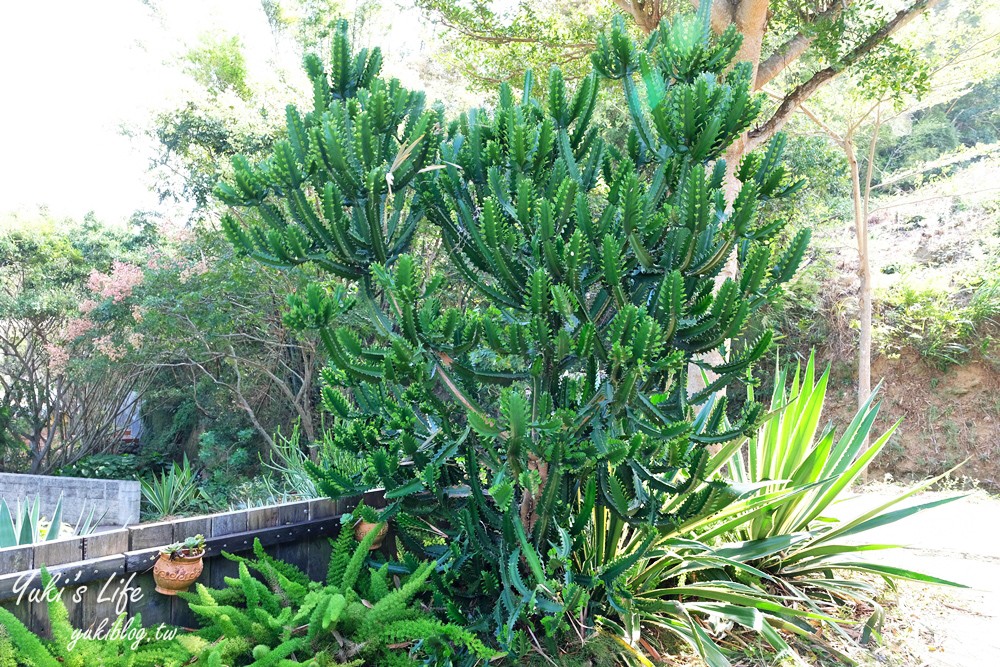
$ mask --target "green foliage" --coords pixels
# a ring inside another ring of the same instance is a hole
[[[138,457],[134,454],[97,454],[85,457],[70,465],[58,469],[55,474],[60,476],[99,479],[120,480],[128,480],[136,478],[138,471]]]
[[[75,527],[62,521],[62,495],[57,501],[50,520],[40,515],[41,507],[40,495],[36,494],[33,502],[26,499],[23,507],[19,500],[12,511],[5,499],[0,499],[0,548],[33,544],[65,537],[67,533],[80,536],[91,534],[96,526],[94,519],[96,508],[91,508],[89,515],[85,509],[81,512],[81,516]]]
[[[817,378],[812,356],[804,369],[798,368],[790,379],[786,369],[777,368],[770,415],[743,447],[735,449],[727,465],[736,480],[760,492],[727,508],[694,532],[701,544],[710,544],[720,537],[726,540],[722,547],[706,550],[739,566],[753,581],[764,599],[776,593],[789,594],[800,606],[792,611],[762,608],[781,622],[773,625],[796,632],[811,631],[810,626],[795,623],[796,617],[816,619],[847,637],[840,622],[827,608],[825,603],[850,604],[863,603],[876,609],[869,623],[876,624],[882,613],[874,586],[842,573],[863,573],[890,580],[904,579],[955,586],[959,584],[863,558],[865,552],[893,548],[897,545],[858,543],[858,535],[959,498],[955,496],[899,508],[895,507],[943,477],[933,478],[875,507],[847,517],[832,508],[845,499],[853,483],[888,443],[899,422],[869,443],[879,410],[877,389],[838,439],[829,425],[821,433],[818,429],[826,393],[829,369]],[[750,585],[744,576],[741,586]]]
[[[801,75],[800,69],[809,72],[826,67],[843,68],[843,59],[860,44],[869,39],[893,17],[897,9],[872,0],[864,0],[844,4],[831,12],[832,4],[818,5],[807,0],[794,0],[773,4],[768,19],[768,51],[780,48],[789,38],[797,33],[808,35],[812,40],[812,45],[802,59],[804,67],[792,69],[795,75]],[[888,38],[876,43],[875,47],[853,67],[866,96],[873,98],[888,97],[899,100],[908,95],[925,93],[930,82],[929,67],[921,52],[892,38]]]
[[[268,469],[277,473],[283,486],[301,498],[315,498],[320,496],[315,483],[306,470],[305,463],[310,458],[302,445],[301,430],[297,422],[288,436],[284,436],[280,431],[275,434],[274,440],[275,444],[269,455],[269,460],[263,463]],[[347,461],[337,461],[342,464]]]
[[[333,547],[327,582],[312,582],[299,569],[266,555],[259,541],[255,542],[256,559],[225,555],[239,563],[239,578],[226,578],[228,589],[212,590],[198,584],[197,592],[182,594],[190,603],[191,609],[203,619],[205,627],[198,633],[207,643],[193,664],[263,665],[290,665],[308,662],[312,665],[442,665],[466,655],[481,661],[497,656],[468,631],[457,625],[442,622],[416,600],[436,566],[432,563],[417,564],[400,585],[391,582],[388,567],[365,567],[377,530],[372,531],[358,544],[346,524],[337,540],[330,540]],[[250,573],[258,573],[266,584]]]
[[[815,521],[825,516],[830,506],[864,471],[895,431],[898,422],[869,444],[872,428],[879,412],[878,391],[874,392],[838,440],[829,424],[821,433],[819,429],[829,376],[829,368],[817,378],[814,357],[810,357],[804,369],[797,367],[793,376],[779,366],[776,370],[769,417],[749,440],[745,453],[741,450],[734,453],[730,468],[736,482],[751,484],[772,483],[764,488],[764,492],[793,488],[804,490],[784,500],[771,511],[761,513],[739,527],[738,534],[745,540],[760,540],[807,531]]]
[[[11,641],[9,632],[4,627],[0,627],[0,667],[18,667],[17,658],[14,647]]]
[[[191,657],[188,641],[156,640],[152,633],[138,633],[142,623],[140,614],[128,619],[124,613],[114,621],[104,637],[92,638],[73,628],[69,620],[69,613],[60,595],[52,594],[47,599],[48,618],[51,625],[51,640],[43,640],[30,631],[9,611],[0,607],[0,664],[23,665],[27,667],[92,667],[96,665],[112,665],[124,667],[179,667],[186,664]],[[48,585],[53,579],[46,569],[41,568],[42,585]]]
[[[252,94],[247,81],[247,69],[241,41],[238,36],[222,37],[204,35],[201,39],[201,43],[183,56],[185,64],[185,72],[214,94],[218,94],[231,91],[246,101]]]
[[[568,78],[576,79],[587,75],[587,57],[596,35],[607,28],[616,10],[615,4],[606,0],[601,0],[583,5],[562,1],[539,2],[535,0],[526,0],[502,6],[485,3],[470,4],[449,0],[418,0],[417,7],[434,19],[452,29],[445,34],[448,49],[446,56],[448,65],[457,68],[472,85],[492,92],[497,82],[518,80],[528,70],[545,71],[554,66],[560,66]]]
[[[900,282],[879,299],[878,310],[882,321],[876,331],[876,343],[889,354],[898,354],[901,349],[909,348],[915,350],[930,363],[941,368],[960,363],[971,352],[987,353],[994,343],[996,326],[1000,319],[1000,279],[988,270],[985,279],[954,295],[930,286],[916,287],[907,282]]]
[[[287,135],[260,164],[234,159],[234,176],[216,189],[230,208],[222,227],[236,247],[271,267],[313,266],[349,284],[329,291],[320,281],[290,297],[287,325],[318,330],[332,364],[323,371],[323,404],[332,414],[331,442],[367,465],[356,473],[306,462],[322,491],[336,498],[383,487],[403,547],[449,564],[435,578],[436,589],[454,618],[494,629],[502,647],[518,651],[532,634],[555,647],[578,622],[591,628],[625,598],[627,574],[667,535],[725,507],[737,495],[718,478],[707,444],[730,442],[755,428],[762,407],[749,402],[740,414],[728,414],[726,400],[709,400],[715,392],[744,378],[769,345],[767,332],[716,364],[702,356],[742,333],[755,311],[777,295],[801,260],[809,234],[779,242],[783,223],[764,216],[767,205],[797,188],[781,165],[782,138],[743,160],[736,173],[742,188],[729,212],[723,195],[724,151],[755,119],[761,100],[749,92],[750,68],[730,63],[740,39],[732,29],[710,43],[705,16],[664,24],[645,45],[634,44],[620,21],[598,41],[596,70],[570,92],[559,69],[550,72],[542,104],[529,73],[520,94],[503,85],[495,110],[473,110],[449,123],[440,109],[427,110],[423,96],[376,77],[378,51],[350,56],[346,23],[335,34],[332,70],[306,63],[315,90],[312,112],[287,109]],[[609,145],[592,122],[601,75],[620,81],[632,125],[625,145]],[[447,258],[446,274],[410,253],[418,228],[439,239]],[[705,390],[688,394],[689,364],[718,375]],[[744,266],[741,279],[716,280],[734,252]]]
[[[111,363],[91,342],[72,335],[75,325],[82,323],[81,308],[90,291],[88,284],[94,272],[106,274],[119,262],[128,263],[140,258],[157,235],[138,223],[125,229],[108,229],[89,213],[82,221],[11,217],[0,223],[0,319],[5,323],[0,334],[0,418],[0,468],[9,471],[47,473],[94,452],[113,452],[119,435],[114,416],[120,411],[130,388],[142,386],[143,377],[131,367]],[[95,310],[87,315],[117,335],[121,321],[105,321],[103,313]],[[62,425],[54,434],[52,424]]]
[[[158,518],[176,515],[188,509],[198,493],[198,487],[194,472],[185,454],[182,465],[172,463],[168,471],[163,472],[147,480],[140,480],[142,494],[151,516]]]

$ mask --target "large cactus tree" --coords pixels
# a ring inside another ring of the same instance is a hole
[[[427,108],[424,96],[378,77],[379,51],[352,53],[343,23],[337,33],[329,68],[312,56],[305,63],[315,91],[310,113],[288,108],[287,136],[260,165],[236,159],[234,176],[216,190],[229,209],[223,229],[237,247],[273,267],[313,264],[331,277],[289,298],[288,323],[320,331],[331,362],[323,374],[322,403],[334,416],[329,439],[366,462],[359,474],[313,466],[323,491],[336,497],[384,487],[401,545],[439,559],[438,585],[454,615],[491,625],[508,645],[523,625],[539,622],[551,636],[572,617],[589,626],[625,596],[621,576],[665,536],[731,501],[735,493],[715,475],[709,445],[731,441],[755,426],[761,408],[751,403],[734,415],[713,393],[746,377],[771,342],[768,334],[736,347],[725,363],[708,367],[700,355],[742,335],[753,314],[793,275],[806,245],[805,235],[781,242],[782,223],[766,219],[764,205],[793,189],[780,163],[781,139],[739,166],[740,193],[729,211],[723,196],[724,151],[756,118],[761,102],[749,93],[750,67],[730,64],[740,40],[733,30],[710,42],[704,17],[689,17],[661,26],[642,47],[634,44],[620,22],[598,42],[594,72],[570,91],[556,69],[538,96],[530,74],[520,92],[502,86],[495,108],[469,111],[452,120],[440,108]],[[619,91],[627,100],[632,128],[626,145],[610,145],[592,119],[597,97]],[[686,377],[693,363],[718,376],[705,390],[689,396]],[[732,253],[739,253],[741,277],[716,285],[716,276]],[[435,262],[414,252],[415,239],[444,250]]]

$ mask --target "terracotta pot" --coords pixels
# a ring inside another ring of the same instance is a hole
[[[177,556],[171,560],[170,555],[161,553],[153,568],[154,581],[156,585],[155,590],[161,594],[175,596],[178,592],[187,591],[191,584],[199,577],[203,570],[202,555],[191,557]]]
[[[355,537],[360,543],[365,537],[380,524],[368,522],[360,519],[355,525],[354,531]],[[382,545],[384,539],[388,531],[388,524],[384,523],[370,548],[373,551],[379,549]]]

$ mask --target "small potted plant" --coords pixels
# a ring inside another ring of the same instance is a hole
[[[378,512],[374,509],[362,503],[352,512],[351,516],[356,519],[354,526],[354,531],[355,537],[359,542],[365,538],[371,531],[378,529],[378,533],[369,549],[373,551],[380,548],[388,531],[388,523],[384,521],[379,520]]]
[[[186,591],[195,580],[199,577],[203,570],[203,563],[202,559],[205,552],[205,539],[203,535],[199,534],[180,542],[169,545],[161,549],[159,557],[154,565],[153,572],[156,592],[166,595],[175,595],[179,592]]]

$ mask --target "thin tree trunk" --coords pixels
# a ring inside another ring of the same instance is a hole
[[[868,248],[868,237],[869,231],[865,193],[862,189],[859,166],[852,133],[844,139],[843,147],[851,170],[853,208],[859,260],[858,274],[859,278],[859,337],[857,395],[859,407],[867,401],[871,394],[872,303],[871,284],[871,273]],[[869,162],[868,171],[872,170]]]
[[[860,302],[861,310],[860,322],[862,334],[859,346],[859,374],[858,399],[859,409],[871,396],[872,317],[873,311],[872,278],[868,245],[869,237],[869,207],[875,163],[877,143],[881,121],[881,105],[876,110],[876,116],[869,142],[864,188],[862,196],[863,236],[859,238],[859,248],[860,272],[862,279],[862,289]],[[865,364],[862,375],[861,363]],[[864,376],[864,382],[860,381]]]

